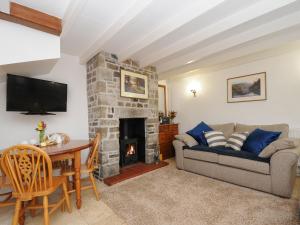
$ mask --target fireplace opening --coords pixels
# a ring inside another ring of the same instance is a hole
[[[139,162],[137,161],[145,162],[145,119],[143,118],[129,118],[127,119],[120,119],[120,140],[119,138],[120,144],[120,165],[121,167],[132,164]]]

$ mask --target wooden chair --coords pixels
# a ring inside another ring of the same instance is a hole
[[[53,169],[62,169],[60,168],[64,167],[69,164],[69,160],[65,158],[61,158],[59,159],[58,157],[57,161],[53,162]],[[62,141],[64,144],[70,142],[70,138],[69,135],[68,135],[64,133],[53,133],[48,136],[51,136],[55,134],[59,135],[62,139]]]
[[[38,197],[43,197],[43,205],[30,205],[25,209],[35,209],[44,208],[44,224],[49,225],[49,216],[65,202],[70,213],[71,209],[67,187],[67,180],[64,176],[54,177],[52,175],[52,163],[50,157],[40,148],[30,145],[18,145],[6,149],[3,153],[3,160],[2,162],[4,166],[6,175],[8,176],[13,189],[12,196],[16,198],[15,212],[12,225],[17,225],[18,223],[20,209],[22,204]],[[54,204],[48,204],[48,196],[56,191],[61,186],[63,191],[63,196],[59,201]]]
[[[9,189],[10,190],[10,185],[9,181],[4,172],[4,169],[2,169],[2,159],[0,156],[0,190],[3,189],[7,190],[8,192],[0,193],[0,208],[3,207],[15,205],[15,204],[16,203],[11,201],[12,196],[12,192],[11,191],[8,191]]]
[[[89,175],[89,179],[92,185],[88,186],[83,186],[82,185],[81,190],[93,189],[94,192],[97,200],[97,202],[100,198],[100,196],[96,186],[95,179],[93,175],[93,171],[98,168],[99,164],[98,160],[99,156],[99,152],[100,138],[100,134],[98,133],[97,132],[96,136],[93,141],[93,144],[90,150],[86,163],[81,165],[81,173],[86,173]],[[73,179],[75,174],[75,173],[73,165],[62,168],[62,170],[61,174],[64,176],[68,177],[73,176]],[[70,190],[71,188],[69,187],[69,193],[75,192],[75,190]]]

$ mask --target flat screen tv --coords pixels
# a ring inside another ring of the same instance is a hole
[[[66,112],[67,108],[67,84],[65,84],[49,81],[31,78],[22,76],[13,75],[7,74],[7,102],[6,107],[7,111],[11,111],[26,112],[25,114],[54,114],[48,112]]]

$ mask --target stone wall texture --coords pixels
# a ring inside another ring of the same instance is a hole
[[[158,76],[154,67],[150,67],[140,68],[138,64],[132,60],[127,60],[122,63],[118,62],[117,56],[106,52],[100,52],[87,62],[87,84],[88,104],[89,132],[90,139],[94,137],[96,132],[100,132],[102,139],[99,154],[100,164],[99,171],[95,171],[95,176],[100,179],[119,174],[119,118],[146,118],[145,123],[146,140],[145,163],[154,163],[156,153],[159,151],[158,138],[159,121],[158,120]],[[133,72],[139,73],[148,76],[149,94],[149,99],[139,99],[120,97],[120,68]]]

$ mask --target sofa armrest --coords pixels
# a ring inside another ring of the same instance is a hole
[[[272,192],[273,194],[278,195],[284,197],[291,197],[291,196],[293,189],[296,176],[298,161],[300,154],[300,147],[297,147],[297,148],[281,150],[272,155],[270,165]]]
[[[186,144],[182,141],[178,140],[174,140],[173,143],[173,145],[175,149],[175,154],[176,164],[178,169],[184,169],[183,162],[183,148]]]

